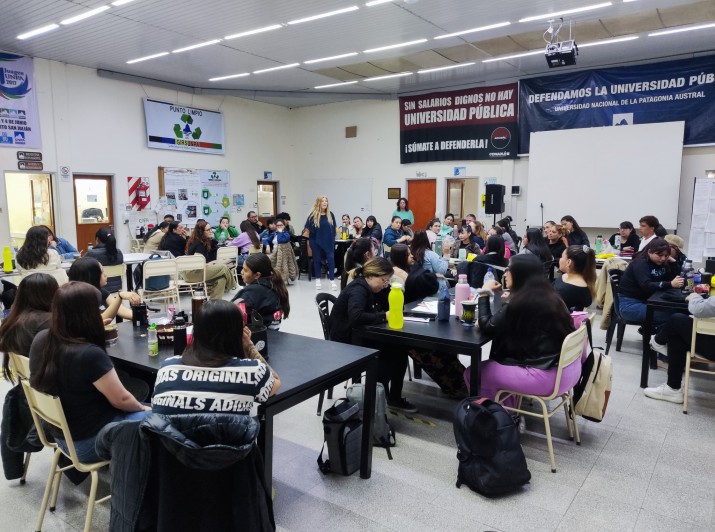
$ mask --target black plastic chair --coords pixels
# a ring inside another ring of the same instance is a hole
[[[618,289],[623,271],[618,269],[608,269],[609,282],[612,291],[613,299],[613,304],[611,308],[611,320],[606,335],[606,355],[608,355],[616,327],[617,325],[617,337],[616,350],[620,352],[626,325],[635,325],[642,326],[641,322],[625,320],[620,312],[620,303]]]
[[[308,280],[311,281],[312,279],[312,257],[309,257],[308,250],[308,239],[304,237],[300,237],[299,247],[300,251],[299,271],[304,272],[308,274]]]
[[[322,292],[316,295],[315,300],[316,306],[317,306],[325,340],[330,340],[330,333],[329,329],[330,319],[330,313],[332,306],[337,302],[337,297],[331,294]],[[324,400],[325,392],[321,392],[318,405],[317,414],[320,417]],[[328,391],[328,399],[332,399],[333,395],[333,391],[331,387]]]

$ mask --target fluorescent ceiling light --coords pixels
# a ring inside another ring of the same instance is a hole
[[[113,2],[112,1],[112,6],[118,7],[129,3],[135,1],[133,0],[117,0]]]
[[[18,35],[16,39],[23,40],[45,33],[53,30],[59,28],[59,24],[50,24],[40,28]]]
[[[152,59],[169,55],[169,52],[162,52],[155,54],[151,55],[142,57],[136,59],[130,60],[125,63],[129,64],[132,64]]]
[[[396,74],[375,77],[367,78],[361,81],[375,81],[393,78],[408,76],[408,75],[412,75],[412,72],[404,72]]]
[[[458,36],[466,34],[479,32],[506,26],[510,25],[510,22],[506,21],[508,22],[503,22],[471,29],[453,33],[444,35],[438,36],[434,38],[435,40]]]
[[[221,39],[215,39],[208,41],[204,42],[178,49],[172,51],[172,53],[179,53],[199,48],[212,45],[221,42]]]
[[[703,29],[711,28],[715,27],[715,23],[710,23],[694,26],[682,27],[654,32],[648,34],[649,37],[656,36],[666,35],[676,33],[698,30]]]
[[[360,8],[357,6],[352,6],[350,7],[341,9],[312,16],[300,19],[293,20],[288,22],[288,24],[292,25],[311,21],[332,16],[358,10]]]
[[[350,52],[352,53],[347,53],[333,56],[316,59],[312,60],[304,61],[304,64],[312,64],[327,61],[359,55],[357,52]]]
[[[391,0],[372,0],[374,1],[370,1],[365,4],[366,7],[370,7],[386,3],[391,2],[393,1]]]
[[[60,24],[65,25],[69,25],[76,22],[80,21],[93,16],[102,12],[110,8],[109,4],[99,7],[81,14],[61,21]]]
[[[629,36],[625,37],[617,38],[603,40],[599,41],[595,41],[577,45],[579,49],[582,48],[597,46],[601,45],[610,44],[635,40],[639,38],[639,36]]]
[[[380,47],[366,50],[364,50],[364,53],[369,53],[381,51],[391,49],[407,46],[418,44],[422,43],[427,42],[427,39],[421,39],[397,44]]]
[[[276,25],[272,25],[255,29],[239,33],[226,36],[225,39],[228,40],[242,37],[261,33],[281,28],[283,26],[279,24],[274,24]]]
[[[596,4],[579,8],[570,9],[541,15],[533,16],[521,19],[517,22],[523,23],[524,22],[529,22],[544,19],[555,18],[560,17],[564,15],[569,15],[578,13],[602,8],[612,6],[612,2],[603,2],[605,3]]]
[[[253,74],[257,74],[262,73],[279,70],[291,68],[296,67],[300,65],[300,63],[293,63],[291,64],[283,65],[275,67],[259,70],[253,72]]]
[[[313,87],[316,89],[321,89],[334,87],[341,86],[349,85],[358,83],[358,81],[347,81],[349,82],[345,82],[330,84]]]
[[[248,73],[243,73],[212,78],[211,78],[207,81],[213,82],[242,77],[248,76],[251,74],[247,72]]]
[[[544,54],[545,53],[543,49],[538,49],[540,50],[535,50],[527,52],[509,55],[496,58],[487,59],[482,61],[482,63],[486,63],[512,59],[517,58],[540,54]]]
[[[434,72],[460,68],[476,64],[473,62],[467,62],[469,63],[464,63],[430,69],[420,70],[416,73],[420,74],[424,74]]]

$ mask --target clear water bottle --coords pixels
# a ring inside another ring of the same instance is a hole
[[[684,263],[680,276],[684,279],[684,284],[681,290],[683,294],[688,294],[693,292],[694,280],[694,269],[692,265],[692,260],[687,259]]]
[[[483,285],[487,283],[489,281],[495,281],[496,279],[493,269],[491,267],[489,268],[488,268],[487,272],[484,276],[483,281]],[[490,304],[493,304],[494,300],[494,295],[490,296]]]
[[[621,239],[620,234],[616,234],[614,240],[614,247],[615,251],[620,251],[621,249]]]
[[[595,247],[596,253],[597,255],[602,253],[603,247],[603,239],[602,235],[597,235],[595,242]]]
[[[157,356],[159,343],[158,342],[158,336],[155,323],[152,323],[147,332],[148,352],[149,356]]]

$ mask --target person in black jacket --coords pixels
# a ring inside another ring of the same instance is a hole
[[[580,227],[573,216],[567,215],[562,217],[561,224],[567,231],[567,240],[569,245],[583,245],[590,246],[590,242],[588,237],[584,231]]]
[[[388,308],[387,299],[388,289],[394,270],[389,261],[382,257],[374,257],[363,265],[355,268],[351,274],[352,280],[341,292],[330,314],[330,340],[351,344],[353,343],[352,330],[365,325],[387,322],[387,313],[384,309]],[[416,408],[402,396],[403,381],[408,362],[406,350],[389,348],[389,350],[380,350],[377,381],[383,384],[387,397],[388,404],[393,408],[407,412],[417,412]]]
[[[616,251],[628,251],[632,252],[637,251],[640,244],[640,240],[635,231],[633,224],[629,221],[623,221],[619,226],[619,232],[614,234],[609,238],[609,242]],[[620,244],[616,250],[616,236],[619,236]]]
[[[242,274],[246,286],[233,297],[232,302],[241,299],[245,302],[246,310],[249,314],[254,310],[258,311],[263,318],[264,325],[272,329],[279,329],[282,319],[288,317],[290,312],[290,305],[288,291],[280,273],[274,270],[269,257],[261,253],[248,255],[243,265]]]
[[[159,245],[159,249],[162,250],[170,251],[173,256],[176,257],[185,255],[186,241],[184,234],[184,228],[181,222],[174,221],[169,224],[169,229],[162,239]]]
[[[509,261],[505,258],[505,242],[502,236],[496,234],[488,237],[484,254],[477,257],[476,261],[491,265],[493,266],[506,267]]]
[[[227,265],[222,263],[215,263],[218,246],[218,242],[215,238],[212,227],[204,220],[200,220],[196,224],[192,233],[186,244],[186,255],[199,254],[205,256],[206,264],[204,270],[191,270],[182,272],[185,280],[190,283],[200,282],[205,279],[206,283],[210,285],[208,297],[213,300],[222,299],[224,292],[228,286],[233,291],[236,287],[236,282]]]
[[[571,316],[564,303],[544,276],[541,262],[533,255],[517,255],[511,259],[503,278],[505,286],[509,293],[507,302],[503,304],[496,314],[492,314],[489,297],[492,291],[502,286],[495,281],[488,281],[480,291],[478,302],[478,321],[481,332],[492,337],[493,343],[489,361],[483,364],[481,370],[481,395],[492,400],[499,389],[515,389],[530,394],[548,394],[553,389],[562,343],[566,336],[574,330]],[[576,382],[581,374],[580,359],[563,370],[561,383]],[[468,369],[465,373],[465,381],[470,377]]]
[[[657,291],[683,287],[684,280],[673,272],[668,266],[668,262],[675,260],[670,257],[670,247],[667,241],[661,238],[655,238],[648,243],[644,249],[635,256],[624,272],[619,285],[619,293],[620,311],[625,320],[644,323],[646,318],[647,299]],[[657,327],[666,321],[670,313],[661,311],[656,311],[653,317],[653,323]]]
[[[375,216],[370,215],[366,219],[365,226],[362,231],[361,237],[368,237],[373,238],[380,242],[382,241],[383,233],[381,226],[376,220]]]

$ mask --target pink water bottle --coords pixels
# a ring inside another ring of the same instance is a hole
[[[462,301],[469,299],[470,295],[470,287],[467,281],[467,274],[459,274],[458,282],[455,287],[455,315],[459,317],[462,313]]]

